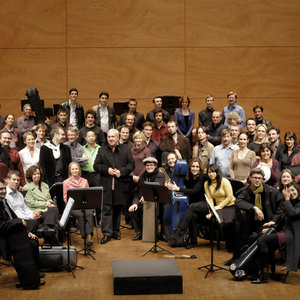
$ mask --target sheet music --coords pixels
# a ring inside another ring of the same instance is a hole
[[[206,201],[209,206],[209,207],[215,216],[219,224],[223,223],[222,222],[217,212],[214,207],[211,203],[209,199],[206,194],[204,194],[205,196]]]
[[[61,218],[59,222],[59,225],[63,228],[64,228],[68,221],[70,213],[74,205],[75,201],[73,198],[69,197],[68,201]]]

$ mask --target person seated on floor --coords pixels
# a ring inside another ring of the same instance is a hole
[[[208,179],[204,184],[205,193],[211,204],[215,209],[220,217],[223,221],[222,227],[227,249],[231,253],[234,248],[234,237],[232,233],[235,215],[235,211],[234,207],[235,199],[229,180],[223,177],[220,168],[215,164],[208,166]],[[181,246],[185,246],[184,237],[185,233],[191,222],[199,216],[201,219],[200,223],[211,219],[212,215],[206,202],[204,201],[200,201],[190,205],[185,212],[182,219],[177,228],[174,234],[169,241],[169,245],[172,247]]]
[[[131,216],[133,226],[136,234],[133,240],[142,240],[142,227],[143,205],[145,202],[144,198],[141,194],[138,184],[136,186],[132,203],[128,210],[130,213],[130,218]],[[139,183],[152,182],[157,182],[161,185],[163,185],[165,179],[162,173],[158,171],[157,166],[158,162],[156,158],[152,157],[148,157],[143,160],[143,164],[145,165],[145,170],[143,174],[139,178]]]
[[[0,181],[0,255],[4,260],[10,261],[12,255],[14,260],[14,266],[19,276],[20,282],[24,282],[22,286],[25,289],[35,289],[46,283],[39,279],[46,276],[39,273],[39,252],[37,236],[26,230],[26,222],[23,218],[18,218],[6,200],[6,184],[5,180],[1,178]],[[25,283],[24,274],[27,278],[27,283]],[[25,274],[27,270],[29,274]]]
[[[276,231],[274,230],[271,234],[258,237],[258,253],[260,272],[259,276],[250,283],[256,284],[267,283],[270,278],[268,271],[269,261],[270,256],[273,255],[276,250],[286,245],[286,271],[298,271],[300,260],[300,244],[297,242],[300,238],[300,191],[299,187],[295,182],[291,182],[286,186],[282,192],[284,197],[283,208],[282,214],[275,224],[275,221],[267,227],[263,226],[262,232],[266,231],[271,227],[275,227]]]

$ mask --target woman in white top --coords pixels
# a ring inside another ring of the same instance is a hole
[[[29,167],[35,165],[39,166],[39,158],[40,150],[34,147],[35,143],[35,138],[32,132],[26,132],[23,136],[23,140],[26,146],[25,148],[18,152],[23,166],[24,172],[25,173]]]

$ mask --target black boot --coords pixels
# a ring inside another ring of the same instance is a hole
[[[168,242],[171,247],[180,247],[185,246],[184,237],[184,233],[182,231],[178,230],[176,230],[175,234],[172,236],[170,238]]]
[[[256,280],[251,281],[252,284],[258,284],[267,283],[269,281],[270,277],[268,272],[268,268],[264,268],[259,276]]]

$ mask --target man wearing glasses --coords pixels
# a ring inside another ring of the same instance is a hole
[[[275,188],[264,183],[264,172],[259,168],[255,168],[250,171],[250,184],[240,190],[237,197],[235,205],[236,206],[237,242],[237,252],[233,256],[238,256],[241,248],[245,245],[251,243],[256,239],[259,232],[264,228],[270,227],[274,225],[280,217],[281,211],[280,204],[283,199],[282,194]],[[230,264],[229,260],[227,264]]]

